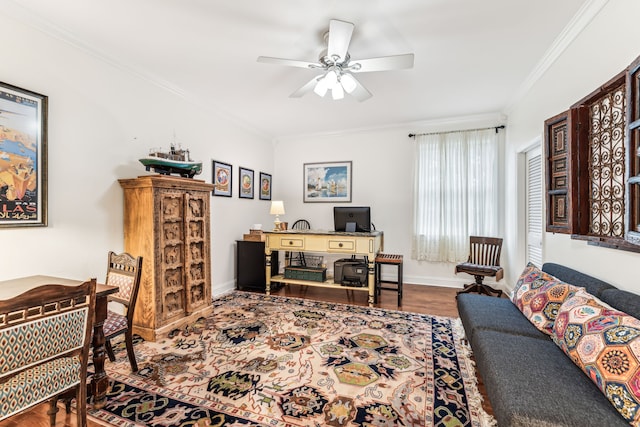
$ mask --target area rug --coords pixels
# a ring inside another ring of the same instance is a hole
[[[90,418],[97,423],[120,426],[273,426],[490,426],[495,422],[482,408],[469,348],[464,343],[464,334],[458,319],[388,310],[242,292],[237,291],[214,300],[214,314],[200,320],[174,336],[155,342],[139,342],[134,346],[140,368],[137,374],[131,374],[123,345],[118,346],[117,362],[105,364],[112,385],[104,409],[89,411]]]

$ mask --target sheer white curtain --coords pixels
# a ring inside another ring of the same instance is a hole
[[[498,230],[498,199],[499,134],[492,128],[485,130],[464,131],[421,135],[416,135],[416,154],[414,196],[414,223],[412,253],[412,259],[432,261],[457,262],[467,259],[469,247],[468,237],[472,235],[495,236]]]

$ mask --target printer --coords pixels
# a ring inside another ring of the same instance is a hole
[[[364,259],[348,258],[340,259],[334,262],[334,283],[338,283],[344,286],[363,287],[368,286],[368,277],[367,264]]]

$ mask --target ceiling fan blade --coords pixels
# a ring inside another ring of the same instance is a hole
[[[372,97],[372,95],[354,76],[353,79],[354,80],[356,84],[356,88],[350,93],[350,95],[357,99],[360,103]]]
[[[360,64],[359,68],[355,67],[348,70],[354,73],[369,72],[403,69],[412,68],[414,63],[414,54],[404,54],[400,55],[397,55],[350,61],[349,66],[351,67],[356,64]]]
[[[321,76],[316,76],[307,83],[291,94],[289,97],[294,98],[299,98],[312,91],[315,87],[319,78],[323,77]]]
[[[335,55],[340,59],[335,62],[343,62],[346,56],[355,24],[344,21],[336,20],[330,20],[327,55],[332,59]]]
[[[267,63],[281,65],[290,66],[309,69],[322,68],[321,64],[317,63],[295,60],[278,58],[262,56],[257,57],[257,62]]]

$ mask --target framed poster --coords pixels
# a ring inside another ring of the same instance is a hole
[[[219,196],[232,197],[232,165],[214,160],[212,162],[212,182],[214,185],[214,189],[212,193],[215,196]]]
[[[352,161],[338,162],[308,163],[303,164],[304,172],[303,202],[311,202],[351,202],[352,178]]]
[[[247,169],[239,166],[239,197],[241,198],[254,199],[254,171],[251,169]]]
[[[260,197],[259,195],[260,200],[271,200],[272,179],[271,175],[260,171]]]
[[[0,227],[47,226],[47,119],[48,97],[33,92],[0,82]]]

